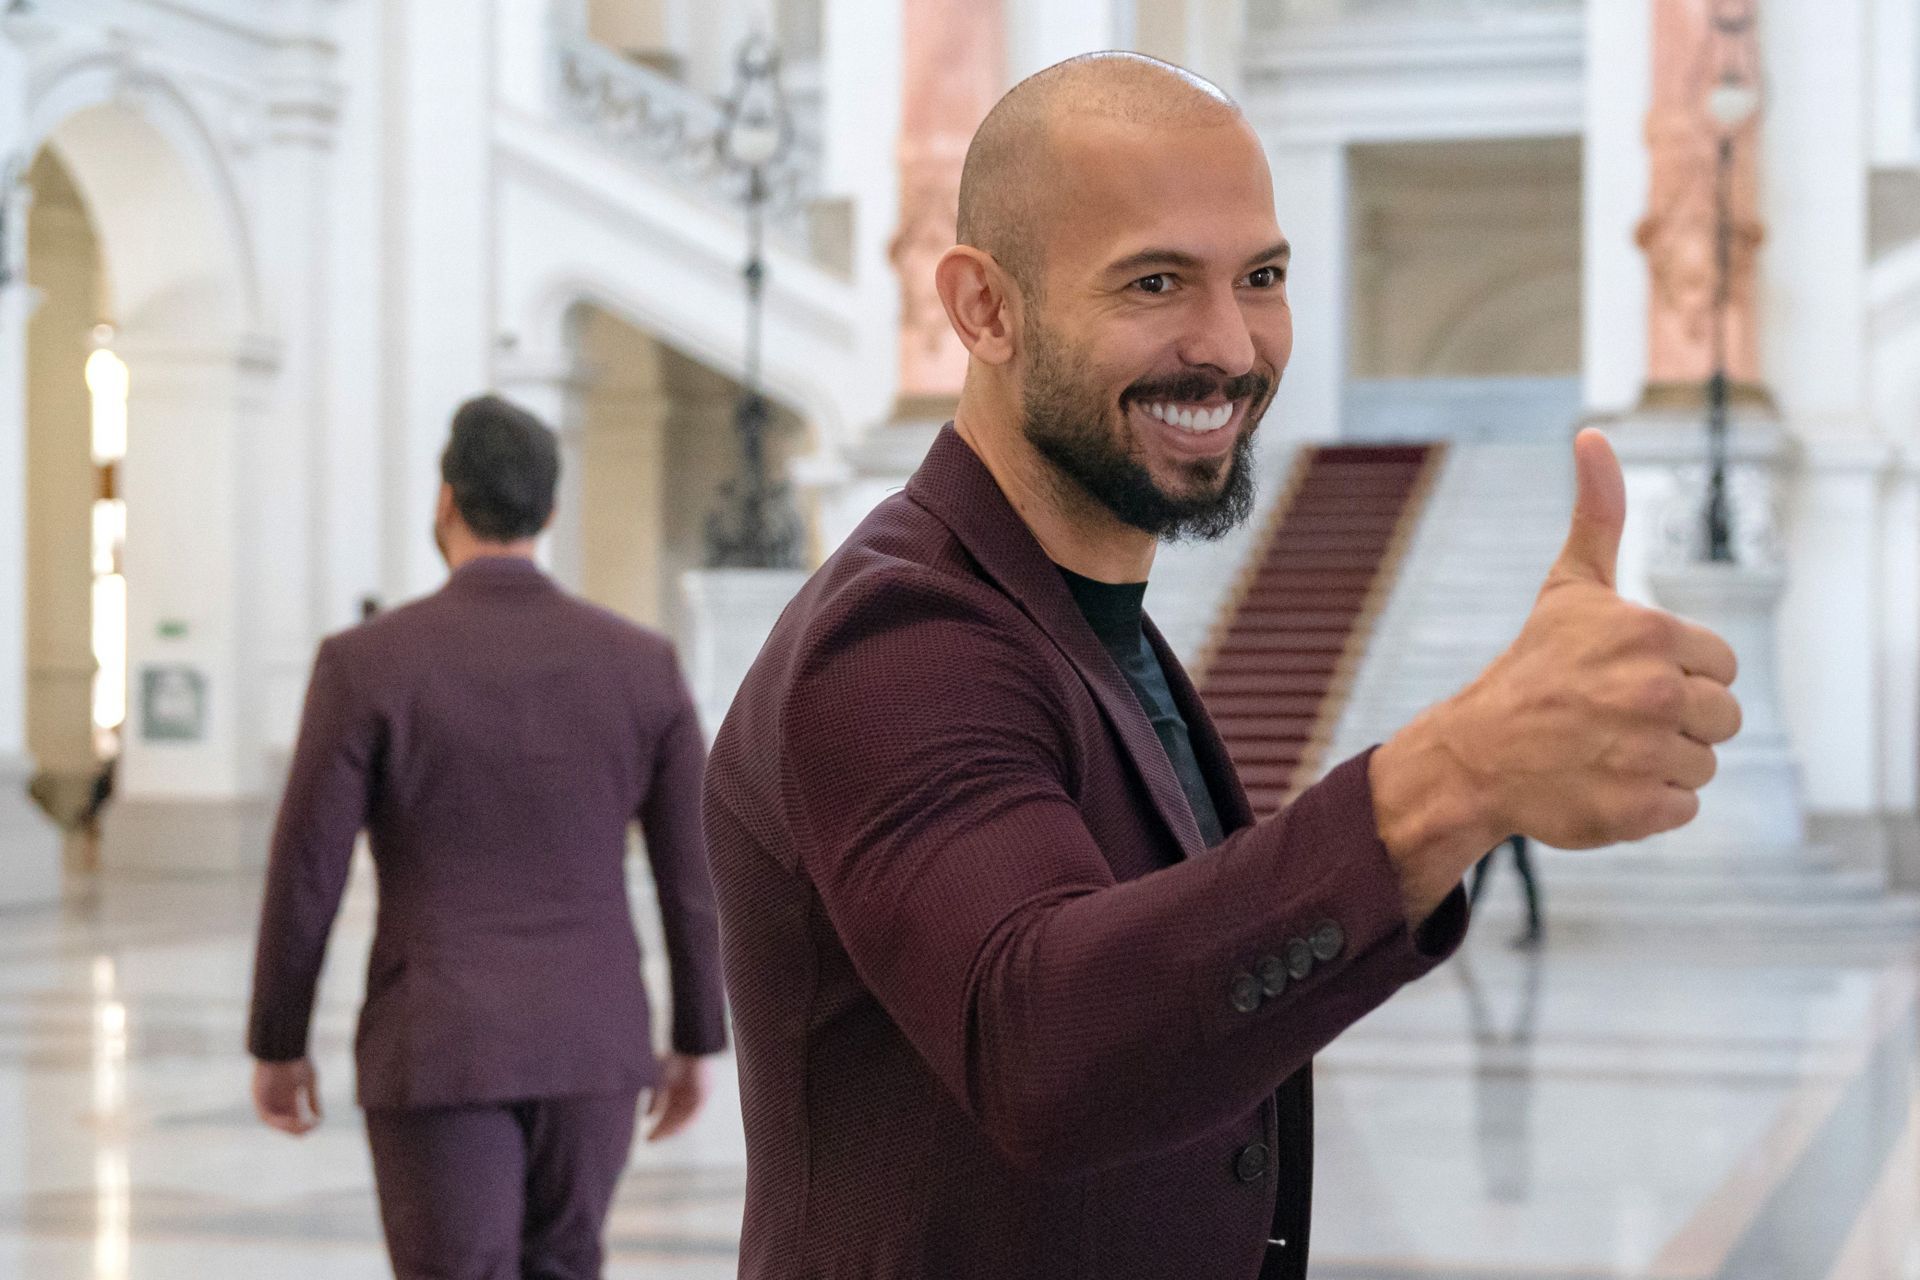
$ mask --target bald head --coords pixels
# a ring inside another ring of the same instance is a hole
[[[1046,237],[1054,232],[1046,199],[1062,180],[1063,140],[1077,122],[1110,122],[1140,127],[1194,127],[1240,120],[1240,108],[1216,85],[1169,63],[1131,52],[1085,54],[1051,66],[1021,81],[993,107],[973,137],[963,164],[956,239],[992,255],[1030,296],[1037,290]]]

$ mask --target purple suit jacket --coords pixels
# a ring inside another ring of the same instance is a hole
[[[883,502],[786,610],[725,720],[706,779],[706,814],[736,1028],[748,1151],[742,1277],[920,1277],[1253,1280],[1276,1222],[1304,1223],[1309,1115],[1304,1069],[1317,1049],[1458,945],[1467,913],[1458,892],[1416,938],[1406,925],[1397,877],[1377,836],[1364,756],[1341,766],[1274,820],[1258,825],[1194,689],[1156,631],[1149,630],[1230,836],[1209,851],[1152,726],[1046,556],[971,449],[948,427],[904,492]],[[1305,1239],[1294,1238],[1279,1273],[1303,1274]]]
[[[257,950],[248,1049],[263,1061],[303,1057],[318,975],[358,831],[369,830],[380,902],[356,1044],[359,1101],[368,1108],[422,1107],[632,1090],[656,1080],[647,1001],[623,872],[629,823],[640,820],[659,895],[672,977],[673,1049],[686,1054],[715,1053],[725,1042],[715,916],[697,805],[704,749],[693,705],[666,640],[564,593],[530,561],[488,557],[463,566],[440,592],[328,639],[320,647],[274,839]]]

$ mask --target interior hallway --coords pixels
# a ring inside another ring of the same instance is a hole
[[[1598,1277],[1749,1280],[1886,1280],[1920,1276],[1920,1148],[1915,1137],[1917,954],[1911,945],[1690,942],[1652,929],[1610,940],[1561,936],[1538,958],[1506,948],[1507,922],[1489,919],[1460,959],[1398,997],[1322,1057],[1314,1275],[1328,1280],[1585,1280]],[[314,1042],[328,1113],[321,1130],[299,1143],[263,1128],[250,1113],[242,1037],[258,879],[108,876],[64,907],[0,914],[0,1276],[35,1280],[369,1280],[387,1275],[349,1069],[353,1016],[371,920],[371,881],[358,874],[330,955]],[[731,1277],[744,1169],[730,1062],[718,1097],[692,1133],[657,1147],[638,1145],[611,1224],[612,1279]]]

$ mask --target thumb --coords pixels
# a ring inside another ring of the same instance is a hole
[[[1576,498],[1569,534],[1556,567],[1556,576],[1573,577],[1615,588],[1618,555],[1626,511],[1626,492],[1621,468],[1606,437],[1597,428],[1580,431],[1574,442],[1576,465]]]

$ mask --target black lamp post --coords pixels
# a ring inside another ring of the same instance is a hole
[[[1760,108],[1760,92],[1752,77],[1735,58],[1727,62],[1708,95],[1707,108],[1718,129],[1715,171],[1714,279],[1711,334],[1712,369],[1707,386],[1708,428],[1710,469],[1705,520],[1707,560],[1714,563],[1733,563],[1733,513],[1727,487],[1729,416],[1729,391],[1726,321],[1731,295],[1733,226],[1732,187],[1735,136]],[[1716,35],[1737,49],[1753,24],[1750,14],[1715,19]]]
[[[743,386],[733,417],[741,448],[741,473],[723,487],[721,506],[709,516],[707,531],[709,567],[786,568],[799,564],[799,529],[784,485],[769,478],[765,451],[772,410],[760,388],[765,279],[764,238],[766,207],[770,199],[769,173],[787,155],[793,140],[792,120],[779,83],[779,50],[758,34],[748,39],[737,54],[735,86],[726,102],[718,147],[723,162],[745,171],[748,256],[742,275],[746,286],[747,318]]]

